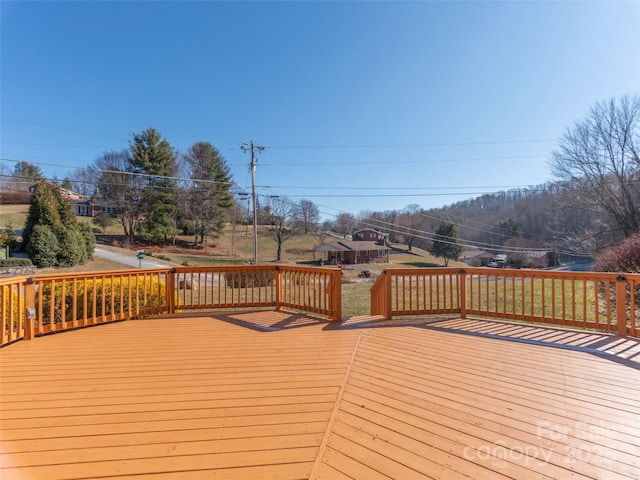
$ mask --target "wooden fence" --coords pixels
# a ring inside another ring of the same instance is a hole
[[[0,346],[39,335],[156,314],[171,313],[187,310],[254,307],[288,308],[325,315],[331,320],[341,319],[340,272],[334,269],[279,266],[238,266],[234,267],[211,267],[108,271],[81,274],[41,275],[30,277],[18,277],[0,281]]]
[[[381,274],[371,288],[371,313],[390,319],[395,316],[442,314],[458,314],[463,318],[469,315],[508,319],[570,327],[585,328],[614,332],[619,336],[640,335],[640,274],[631,274],[476,268],[427,268],[423,269],[388,269]]]

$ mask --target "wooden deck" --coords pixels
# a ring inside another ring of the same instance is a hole
[[[17,479],[348,479],[640,479],[640,345],[637,341],[581,332],[477,320],[391,320],[353,318],[338,325],[301,315],[273,311],[155,318],[111,324],[43,337],[0,350],[1,385],[0,398],[2,480]]]

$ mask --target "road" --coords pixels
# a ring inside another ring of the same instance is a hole
[[[171,264],[146,256],[141,262],[137,257],[135,252],[126,252],[114,251],[107,249],[96,247],[94,250],[94,256],[135,268],[167,268]]]
[[[140,268],[147,269],[172,267],[172,265],[147,255],[141,262],[137,257],[135,252],[126,250],[120,251],[112,250],[96,247],[94,250],[94,256],[135,268]],[[205,273],[197,276],[196,280],[201,288],[202,287],[213,285],[217,285],[221,282],[224,282],[224,277],[221,278],[220,275],[214,275],[210,273]],[[181,280],[175,282],[192,281],[187,278],[181,276]]]

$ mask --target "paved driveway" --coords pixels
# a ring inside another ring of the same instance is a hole
[[[131,267],[138,268],[165,268],[171,265],[169,263],[147,256],[141,261],[137,257],[135,252],[126,252],[114,251],[107,249],[96,247],[94,250],[94,256],[102,258]]]

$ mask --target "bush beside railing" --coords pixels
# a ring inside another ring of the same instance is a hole
[[[25,294],[27,282],[27,277],[15,277],[0,281],[0,313],[2,317],[0,324],[0,345],[8,344],[25,336],[25,318],[26,314],[25,299]]]
[[[77,276],[72,274],[62,276],[52,275],[34,277],[36,320],[34,324],[35,334],[46,333],[147,315],[165,312],[169,304],[167,296],[167,270],[143,271],[132,270],[107,272]]]
[[[330,269],[278,266],[240,266],[236,267],[183,267],[170,269],[113,271],[81,274],[47,275],[0,280],[0,305],[3,325],[0,346],[23,338],[30,339],[38,335],[150,315],[187,310],[250,307],[285,307],[325,315],[331,320],[339,320],[341,316],[340,287],[341,276],[338,270]]]
[[[372,314],[390,319],[394,316],[457,313],[464,318],[468,315],[481,316],[616,332],[619,336],[640,335],[640,303],[637,298],[640,287],[640,274],[627,274],[476,268],[446,268],[442,269],[388,269],[379,276],[371,291]]]

